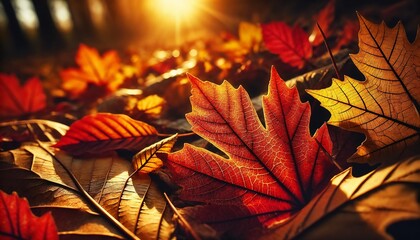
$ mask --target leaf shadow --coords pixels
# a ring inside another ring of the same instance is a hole
[[[123,223],[128,215],[134,216],[135,221],[130,222],[126,227],[142,239],[144,238],[151,239],[168,238],[170,237],[165,235],[172,232],[172,218],[173,214],[164,197],[163,192],[156,180],[147,174],[136,173],[130,178],[126,180],[126,186],[122,189],[121,200],[118,207],[118,217]],[[164,237],[160,235],[164,233]]]
[[[319,201],[320,205],[315,204],[309,207],[313,208],[309,214],[305,207],[297,218],[289,229],[284,229],[285,234],[285,238],[290,239],[335,239],[339,236],[340,239],[348,240],[355,239],[383,239],[383,235],[379,234],[374,227],[360,216],[356,207],[349,201],[350,197],[348,196],[340,189],[336,185],[332,185],[333,188],[336,188],[332,195],[328,196],[322,196],[322,199]],[[325,205],[322,203],[328,203]]]
[[[216,230],[219,239],[257,239],[262,233],[264,228],[263,223],[258,220],[256,215],[251,213],[249,209],[239,205],[196,205],[182,208],[180,212],[195,228],[204,229],[209,228]]]
[[[53,166],[56,174],[65,185],[72,186],[76,186],[70,175],[72,174],[86,191],[93,197],[97,196],[103,189],[106,186],[107,182],[121,175],[126,169],[126,163],[120,159],[118,157],[116,153],[110,152],[101,155],[82,157],[73,157],[61,151],[56,151],[53,157]]]
[[[392,224],[387,227],[386,232],[392,236],[395,240],[413,240],[417,239],[420,234],[420,228],[417,226],[420,226],[420,219],[415,219],[413,220],[405,220],[398,222]]]

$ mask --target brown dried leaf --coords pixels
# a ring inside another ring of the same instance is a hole
[[[81,193],[64,169],[48,152],[37,146],[27,146],[23,148],[0,154],[0,188],[9,191],[17,191],[20,195],[25,196],[34,208],[41,213],[51,211],[54,217],[60,218],[57,224],[60,236],[72,238],[87,236],[120,238],[124,237],[113,224],[107,221],[103,214],[97,211]],[[130,179],[129,176],[134,170],[129,162],[115,155],[99,158],[74,158],[61,151],[54,155],[72,172],[86,191],[109,213],[129,230],[142,239],[170,238],[174,229],[171,219],[172,213],[168,209],[164,198],[156,183],[147,175],[134,174]]]

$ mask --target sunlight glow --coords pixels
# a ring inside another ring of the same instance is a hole
[[[104,4],[101,0],[88,0],[88,4],[91,15],[91,18],[93,23],[96,27],[100,28],[104,27],[106,22],[105,20],[106,14],[106,10]]]
[[[69,32],[73,29],[73,24],[67,3],[65,0],[51,0],[48,2],[51,10],[52,17],[58,29],[63,32]]]
[[[163,18],[164,17],[168,17],[173,19],[171,20],[178,18],[186,18],[191,15],[194,14],[195,6],[195,5],[198,0],[154,0],[153,3],[155,4],[155,8],[161,12]]]
[[[30,0],[14,0],[11,2],[16,14],[16,16],[22,28],[30,30],[35,30],[39,27],[39,22],[32,3]]]
[[[153,15],[158,24],[164,27],[168,27],[174,34],[173,40],[176,45],[180,45],[183,39],[182,33],[183,33],[185,29],[190,29],[191,25],[196,25],[200,20],[200,13],[206,5],[205,0],[148,0],[147,5],[149,10]]]

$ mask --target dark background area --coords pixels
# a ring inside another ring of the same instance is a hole
[[[27,57],[52,56],[65,52],[74,52],[80,43],[86,43],[102,50],[111,48],[121,50],[132,48],[154,49],[161,48],[173,48],[185,41],[191,41],[223,32],[230,32],[236,35],[237,27],[240,21],[265,22],[276,20],[286,21],[290,24],[297,24],[309,30],[312,26],[314,15],[328,2],[303,0],[298,1],[272,0],[253,1],[249,0],[195,0],[197,12],[189,18],[184,20],[180,29],[180,39],[175,39],[174,26],[170,18],[148,7],[153,0],[130,0],[124,1],[102,0],[78,0],[74,1],[62,0],[67,6],[72,25],[71,30],[61,31],[54,18],[54,11],[51,7],[54,0],[25,0],[31,4],[39,25],[29,31],[18,22],[18,10],[15,3],[21,0],[1,0],[0,20],[0,71],[8,71],[8,61],[23,59]],[[410,39],[414,39],[417,25],[420,21],[419,1],[415,0],[352,1],[336,0],[336,15],[334,24],[339,24],[346,19],[356,18],[356,10],[369,19],[378,22],[383,19],[388,25],[393,26],[400,19],[406,28]],[[98,23],[98,16],[103,21]],[[101,10],[98,14],[98,3]]]

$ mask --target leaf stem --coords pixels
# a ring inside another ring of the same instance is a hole
[[[196,133],[192,132],[189,132],[185,133],[179,133],[178,132],[177,137],[187,137],[196,135]],[[158,133],[157,136],[160,137],[170,137],[174,135],[174,134]]]
[[[321,150],[328,158],[337,168],[341,173],[344,169],[340,166],[336,160],[324,147],[321,143],[321,142],[318,141],[318,139],[314,138],[317,143],[319,146]]]
[[[135,235],[117,220],[108,212],[86,192],[80,183],[77,179],[67,167],[48,149],[38,138],[30,124],[26,124],[27,127],[33,136],[39,146],[45,151],[56,161],[57,161],[66,172],[72,180],[82,195],[84,197],[91,203],[93,207],[107,219],[111,224],[117,228],[117,229],[125,238],[138,240],[139,238]]]
[[[334,58],[331,50],[327,42],[326,37],[323,31],[318,22],[317,21],[317,26],[323,38],[324,43],[329,54],[335,70],[336,75],[338,79],[343,80],[337,66],[336,62]]]
[[[167,195],[165,191],[164,193],[163,193],[166,200],[170,206],[171,208],[178,217],[181,222],[181,223],[191,235],[195,240],[201,240],[201,238],[195,231],[189,223],[179,212],[173,204]]]

